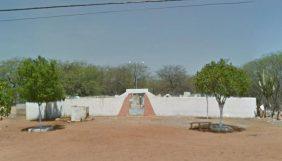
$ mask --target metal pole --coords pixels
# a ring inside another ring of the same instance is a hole
[[[208,100],[208,96],[206,95],[207,108],[207,120],[209,117],[209,113],[208,104],[209,104]]]
[[[137,63],[135,61],[134,66],[135,69],[134,70],[135,75],[134,73],[135,77],[135,89],[137,89],[137,78],[138,80],[137,76],[138,78],[137,73]]]
[[[138,65],[142,64],[140,63],[144,64],[144,61],[141,62],[141,63],[130,61],[129,60],[129,64],[132,64],[133,70],[134,71],[133,74],[135,86],[135,89],[139,88],[138,87],[138,68],[139,66]],[[142,68],[142,66],[139,67]]]
[[[137,82],[138,80],[136,75],[135,87],[137,90]]]

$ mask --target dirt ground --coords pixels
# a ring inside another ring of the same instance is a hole
[[[249,119],[225,119],[226,123],[240,126],[247,129],[241,132],[222,134],[189,130],[189,122],[199,120],[199,118],[179,117],[145,117],[129,118],[107,117],[97,117],[93,121],[89,121],[80,123],[69,123],[61,121],[45,122],[45,124],[56,124],[65,125],[64,129],[54,131],[46,133],[30,133],[21,131],[21,129],[38,124],[34,122],[25,121],[24,118],[11,119],[0,121],[0,161],[142,161],[146,160],[151,161],[233,161],[282,161],[282,126],[278,123],[273,124],[265,120]],[[215,118],[209,121],[216,122]]]

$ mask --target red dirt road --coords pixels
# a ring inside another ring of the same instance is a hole
[[[229,134],[220,134],[188,130],[188,122],[196,119],[181,117],[177,118],[173,117],[150,117],[148,118],[96,118],[95,120],[81,123],[49,122],[52,124],[66,124],[65,129],[44,133],[32,133],[22,132],[21,129],[38,124],[35,122],[29,122],[22,119],[17,119],[0,121],[0,161],[142,161],[146,160],[151,161],[216,161],[282,161],[282,126],[275,125],[261,120],[225,119],[229,124],[245,126],[247,130],[246,131]]]

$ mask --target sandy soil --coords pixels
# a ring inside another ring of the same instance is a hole
[[[60,121],[48,122],[50,124],[58,124],[65,125],[65,129],[44,133],[34,133],[22,132],[21,129],[38,124],[35,122],[29,122],[22,119],[12,119],[0,121],[0,161],[142,161],[146,160],[151,161],[182,161],[186,160],[193,161],[282,161],[282,126],[270,123],[264,120],[248,119],[224,119],[230,124],[245,127],[247,131],[225,134],[221,134],[188,130],[189,122],[199,120],[195,118],[181,117],[157,117],[135,118],[115,118],[99,117],[94,120],[81,123],[68,123]],[[217,120],[210,119],[214,122]]]

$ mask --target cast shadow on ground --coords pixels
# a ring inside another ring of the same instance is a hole
[[[219,133],[228,133],[241,132],[246,130],[245,128],[233,125],[224,124],[225,127],[229,127],[233,130],[224,131],[216,130],[210,127],[219,126],[219,124],[213,124],[207,125],[209,124],[205,124],[203,125],[198,126],[191,128],[190,129],[190,130],[194,130],[202,132],[206,132]]]
[[[42,125],[45,126],[53,126],[53,130],[50,131],[53,131],[60,130],[65,128],[65,125]],[[26,132],[28,132],[28,129],[38,127],[38,124],[37,126],[33,126],[21,129],[21,131]]]

